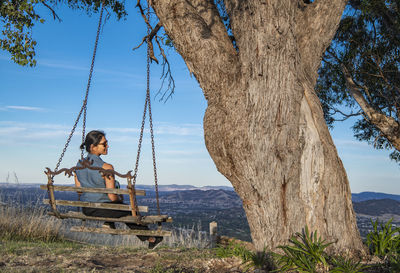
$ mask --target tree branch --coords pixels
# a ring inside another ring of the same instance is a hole
[[[58,15],[54,10],[54,9],[47,4],[43,1],[40,1],[40,3],[41,3],[47,8],[50,10],[53,16],[54,21],[55,20],[58,20],[60,22],[62,21],[60,17]]]
[[[172,76],[169,62],[167,58],[163,48],[159,41],[158,37],[157,36],[155,40],[158,46],[163,59],[162,67],[163,67],[161,75],[162,82],[160,87],[156,95],[156,96],[160,94],[161,94],[162,89],[166,80],[168,81],[168,85],[165,92],[162,93],[160,100],[167,100],[173,95],[175,88],[175,82]],[[168,93],[168,90],[172,91]],[[164,97],[167,96],[166,98]]]
[[[388,140],[396,149],[396,150],[400,151],[400,124],[393,118],[387,116],[376,110],[371,106],[369,104],[364,97],[357,84],[353,80],[349,72],[346,67],[342,64],[342,71],[345,76],[346,81],[348,86],[350,95],[354,98],[361,108],[365,114],[365,118],[371,123],[377,127]]]
[[[155,56],[154,52],[153,39],[162,26],[160,22],[158,22],[156,26],[153,28],[150,26],[152,30],[149,35],[144,36],[141,43],[132,50],[135,50],[141,47],[144,43],[145,42],[149,41],[150,57],[153,60],[158,64],[159,63],[156,57]],[[146,19],[148,18],[144,17],[146,21],[148,20]]]
[[[305,73],[307,74],[311,71],[316,71],[320,64],[322,56],[326,49],[329,45],[336,31],[346,4],[348,0],[316,0],[312,3],[307,5],[303,10],[299,12],[297,20],[296,33],[298,37],[298,41]],[[317,73],[314,75],[310,75],[309,78],[314,81],[317,79]]]
[[[239,75],[238,70],[238,60],[236,52],[229,38],[226,30],[219,16],[219,14],[213,2],[209,0],[176,0],[172,1],[164,0],[151,0],[150,3],[169,37],[171,38],[176,49],[184,59],[190,72],[194,74],[199,82],[208,100],[212,96],[216,96],[220,89],[231,85],[233,80]],[[225,77],[212,77],[211,75],[220,75],[225,73]],[[219,56],[214,59],[213,56]],[[221,78],[226,80],[220,81]]]
[[[331,112],[328,114],[333,115],[334,115],[338,113],[342,115],[343,117],[344,118],[340,119],[333,118],[333,120],[338,121],[344,121],[351,117],[362,115],[362,113],[363,112],[359,111],[355,113],[351,112],[350,114],[347,114],[340,110],[336,108],[332,107],[329,108],[334,112]]]

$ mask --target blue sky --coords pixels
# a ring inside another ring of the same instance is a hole
[[[9,173],[11,183],[15,171],[20,182],[44,183],[47,179],[43,173],[45,167],[54,168],[81,105],[86,87],[98,18],[97,14],[91,17],[82,12],[59,7],[57,11],[62,19],[61,23],[53,21],[49,12],[44,9],[39,13],[46,18],[45,24],[38,24],[34,29],[33,36],[38,41],[37,52],[38,65],[34,68],[21,67],[11,62],[8,53],[0,51],[0,182],[4,182]],[[101,129],[105,131],[110,144],[109,154],[103,159],[113,164],[118,171],[125,172],[134,168],[140,124],[145,99],[145,71],[146,67],[145,48],[132,51],[145,34],[145,27],[135,7],[128,7],[128,18],[117,22],[112,15],[104,26],[100,40],[88,105],[88,130]],[[217,170],[204,145],[202,122],[207,103],[197,82],[190,75],[182,59],[171,49],[169,55],[176,84],[175,95],[165,103],[153,97],[152,101],[159,180],[160,184],[220,185],[231,185]],[[353,139],[351,128],[352,122],[338,123],[331,133],[347,172],[353,192],[375,191],[400,194],[399,180],[400,168],[396,163],[389,160],[387,151],[376,151],[372,147]],[[153,184],[150,144],[147,130],[139,170],[138,184]],[[80,155],[81,129],[79,128],[69,147],[62,165],[68,167],[74,166]],[[151,88],[154,94],[160,86],[160,67],[152,65]],[[61,176],[56,182],[64,183],[73,181]]]

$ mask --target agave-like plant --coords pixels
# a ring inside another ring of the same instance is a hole
[[[263,251],[255,252],[249,252],[251,253],[250,258],[248,261],[246,261],[242,259],[244,264],[244,268],[246,272],[252,269],[260,269],[265,270],[269,272],[276,268],[275,267],[271,252],[267,251],[267,247],[264,247]]]
[[[317,235],[317,231],[310,233],[307,225],[300,234],[298,231],[289,241],[292,245],[278,246],[285,254],[276,254],[278,264],[280,267],[279,272],[284,272],[293,270],[297,272],[311,273],[316,272],[322,269],[326,270],[330,269],[327,260],[328,255],[324,252],[326,248],[334,242],[327,242]]]
[[[334,267],[328,272],[333,273],[361,273],[365,272],[366,269],[370,267],[370,266],[362,264],[361,261],[355,262],[354,262],[350,259],[344,258],[340,256],[336,257],[332,257],[331,259],[331,263]]]
[[[378,228],[378,220],[374,221],[370,220],[373,226],[373,231],[367,235],[367,244],[372,254],[381,258],[386,259],[388,255],[395,255],[400,252],[400,238],[399,231],[400,233],[400,228],[393,228],[392,223],[392,218],[385,224],[381,223],[379,224],[380,228]]]

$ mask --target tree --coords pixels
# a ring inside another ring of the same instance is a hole
[[[357,227],[351,200],[351,194],[347,177],[326,125],[320,102],[314,90],[322,55],[332,40],[346,4],[346,0],[316,0],[312,2],[304,0],[254,0],[250,1],[236,0],[149,0],[159,20],[149,35],[150,40],[154,38],[158,29],[162,26],[175,48],[185,61],[189,70],[198,80],[208,104],[204,119],[204,130],[206,146],[219,171],[229,179],[243,202],[255,247],[261,250],[265,247],[272,249],[287,242],[291,235],[307,225],[312,230],[317,230],[321,236],[336,243],[332,250],[354,254],[365,254]]]
[[[319,72],[320,76],[316,86],[316,90],[322,102],[326,121],[331,127],[335,120],[342,120],[354,116],[359,116],[353,127],[355,137],[361,141],[366,141],[378,149],[394,149],[390,156],[393,160],[400,161],[400,88],[400,1],[396,0],[387,1],[381,0],[350,0],[347,10],[332,43],[324,55],[323,62]],[[354,110],[350,113],[343,111],[342,105],[349,106]]]
[[[32,29],[37,22],[44,23],[45,19],[40,16],[36,11],[39,6],[44,6],[52,13],[53,19],[61,21],[61,19],[52,7],[59,3],[65,2],[70,7],[74,9],[80,9],[85,10],[89,13],[98,11],[101,1],[99,0],[95,1],[85,0],[82,1],[72,0],[63,1],[59,0],[0,0],[0,25],[2,29],[0,36],[0,48],[9,52],[13,61],[18,64],[24,66],[28,65],[32,67],[36,65],[35,54],[35,47],[37,43],[32,36]],[[118,19],[126,15],[124,4],[125,3],[113,0],[108,0],[107,4],[116,15]]]
[[[346,4],[345,0],[317,1],[295,1],[291,0],[251,1],[227,0],[223,2],[231,28],[230,34],[223,23],[215,3],[211,1],[197,0],[151,0],[151,5],[172,42],[201,86],[208,104],[204,119],[204,129],[206,146],[219,171],[229,179],[243,202],[255,246],[259,249],[270,248],[286,243],[289,236],[306,225],[318,230],[324,238],[336,241],[335,248],[340,251],[358,252],[363,250],[352,207],[350,190],[346,174],[327,128],[320,102],[314,91],[318,68],[323,54],[334,35]],[[234,44],[229,36],[233,36]]]

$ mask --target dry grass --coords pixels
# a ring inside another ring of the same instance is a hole
[[[69,227],[73,225],[81,225],[81,221],[69,219],[70,220],[64,220],[64,229],[60,230],[60,232],[64,238],[75,241],[83,242],[91,244],[112,246],[135,247],[147,247],[147,242],[140,241],[136,236],[126,235],[122,236],[118,235],[82,233],[72,232],[69,231]],[[164,237],[164,240],[160,243],[160,247],[179,248],[195,248],[202,249],[210,247],[210,235],[200,230],[200,225],[189,228],[181,228],[172,230],[172,236]],[[91,221],[86,223],[86,226],[100,226],[102,222],[95,222]],[[128,228],[123,224],[117,222],[117,227],[123,229]]]
[[[60,233],[61,225],[62,225],[61,221],[55,218],[50,218],[44,215],[44,209],[39,207],[29,208],[25,208],[21,206],[16,207],[5,205],[0,207],[0,239],[14,239],[31,241],[34,240],[40,240],[46,242],[59,240],[63,239]]]
[[[6,204],[2,203],[3,198],[0,193],[0,239],[5,240],[24,240],[28,241],[39,240],[46,242],[60,240],[69,240],[98,245],[132,247],[147,247],[147,242],[142,242],[135,236],[124,236],[104,234],[97,234],[70,232],[69,227],[83,224],[80,220],[72,219],[62,220],[52,217],[46,215],[47,210],[39,202],[39,200],[31,202],[29,207],[22,205],[21,198],[17,193],[12,199],[13,201]],[[180,228],[173,231],[171,237],[165,237],[160,246],[169,247],[196,248],[207,248],[210,244],[210,239],[208,234],[200,230],[201,225],[199,224],[190,228]],[[87,221],[85,226],[100,226],[103,222]],[[117,223],[118,228],[127,228],[123,223]]]

